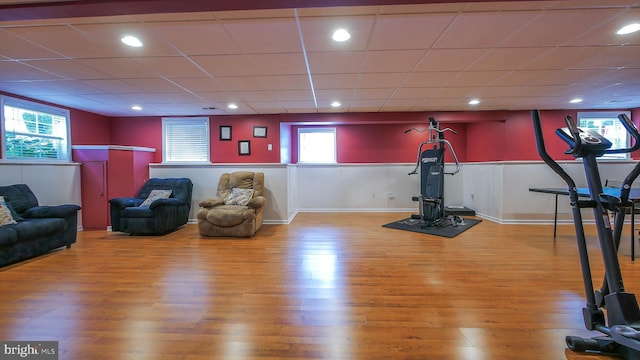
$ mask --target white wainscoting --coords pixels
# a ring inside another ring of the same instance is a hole
[[[266,193],[268,201],[265,211],[265,223],[288,224],[298,211],[350,211],[369,212],[384,211],[417,212],[417,204],[410,199],[419,193],[419,175],[407,175],[416,166],[412,164],[351,164],[317,165],[255,164],[220,164],[200,166],[150,164],[150,177],[190,177],[194,183],[193,197],[190,221],[195,223],[199,203],[202,199],[214,196],[221,173],[243,170],[264,172]],[[519,162],[464,163],[458,174],[445,176],[445,205],[463,205],[472,209],[483,218],[501,223],[549,223],[553,221],[555,195],[529,192],[529,187],[566,187],[562,180],[541,161]],[[27,183],[43,205],[72,204],[81,205],[80,164],[29,164],[0,161],[0,185]],[[623,179],[635,165],[635,161],[609,161],[600,163],[601,179]],[[578,161],[565,161],[560,164],[574,177],[578,186],[586,186],[582,163]],[[571,223],[571,213],[567,196],[559,196],[559,223]],[[583,212],[586,221],[592,221],[592,211],[586,208]],[[453,171],[453,166],[447,164],[446,171]],[[82,212],[80,212],[79,227],[82,223]]]
[[[50,205],[73,204],[81,206],[81,192],[80,163],[25,163],[6,161],[0,161],[0,186],[2,186],[25,183],[29,186],[36,196],[40,205]],[[80,211],[78,218],[78,227],[82,229],[82,211]]]

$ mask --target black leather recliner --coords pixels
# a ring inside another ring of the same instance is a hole
[[[167,233],[175,230],[187,223],[190,211],[193,185],[189,178],[152,178],[147,181],[135,198],[116,198],[109,200],[112,231],[118,231],[138,235],[158,235]],[[149,196],[153,190],[172,190],[169,198],[160,198],[154,201],[148,206],[140,206]]]

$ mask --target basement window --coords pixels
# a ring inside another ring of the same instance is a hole
[[[0,107],[2,115],[1,132],[3,141],[2,152],[2,158],[10,160],[57,161],[70,161],[70,114],[68,110],[20,99],[3,96],[0,99]]]
[[[298,131],[298,155],[299,153],[298,163],[336,163],[336,128],[300,128]]]
[[[188,118],[162,118],[163,140],[163,163],[209,163],[210,159],[209,128],[209,117],[190,117]]]
[[[598,133],[611,141],[613,145],[610,149],[620,149],[630,147],[630,136],[618,118],[618,114],[625,114],[630,118],[630,111],[607,111],[605,112],[578,112],[578,126],[582,128],[588,129]],[[601,157],[605,159],[630,159],[630,153],[623,153],[621,154],[606,154]]]

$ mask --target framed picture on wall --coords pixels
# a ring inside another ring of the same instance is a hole
[[[241,140],[239,141],[238,142],[238,149],[239,155],[250,155],[250,141],[248,140]]]
[[[231,141],[232,139],[232,127],[230,126],[220,126],[220,140],[223,141]]]
[[[253,136],[257,138],[266,138],[267,136],[267,127],[258,126],[254,126],[253,131]]]

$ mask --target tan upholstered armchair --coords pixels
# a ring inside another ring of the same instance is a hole
[[[218,185],[216,198],[202,200],[199,204],[200,208],[197,215],[199,232],[201,236],[210,236],[251,237],[263,224],[263,208],[266,202],[264,195],[264,173],[240,171],[231,173],[225,173],[221,175]]]

